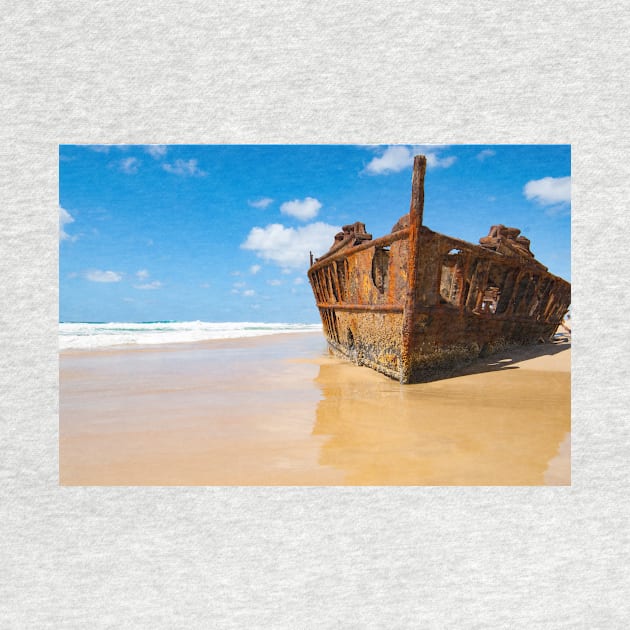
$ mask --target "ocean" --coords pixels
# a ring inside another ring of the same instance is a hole
[[[196,321],[184,322],[163,321],[159,322],[143,322],[75,323],[61,322],[59,329],[59,350],[78,349],[93,349],[124,345],[166,344],[219,339],[240,338],[282,333],[302,333],[322,330],[322,324],[263,323],[257,322],[210,322]]]

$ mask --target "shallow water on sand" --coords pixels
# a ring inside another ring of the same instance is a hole
[[[303,334],[114,351],[62,353],[60,365],[60,483],[76,485],[512,485],[570,484],[570,344],[543,346],[487,359],[458,377],[426,384],[403,386],[366,368],[359,368],[328,355],[321,334]]]

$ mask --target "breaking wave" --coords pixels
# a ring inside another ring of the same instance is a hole
[[[250,337],[282,333],[298,333],[322,330],[321,324],[262,323],[242,322],[226,322],[218,323],[197,321],[183,322],[163,321],[159,322],[133,323],[121,322],[99,323],[60,323],[59,338],[59,350],[72,349],[90,349],[121,345],[145,345],[193,342],[206,340]]]

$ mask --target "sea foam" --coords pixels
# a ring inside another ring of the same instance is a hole
[[[298,333],[322,330],[321,324],[264,323],[246,322],[226,322],[218,323],[198,321],[189,322],[158,322],[136,323],[119,322],[101,323],[60,323],[59,336],[59,350],[74,349],[91,349],[122,345],[145,345],[193,342],[206,340],[251,337],[282,333]]]

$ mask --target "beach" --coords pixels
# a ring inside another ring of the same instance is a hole
[[[61,485],[570,485],[571,376],[570,337],[548,344],[517,348],[478,361],[454,377],[426,384],[402,385],[367,368],[354,366],[329,354],[321,331],[245,338],[60,352],[59,468]]]

